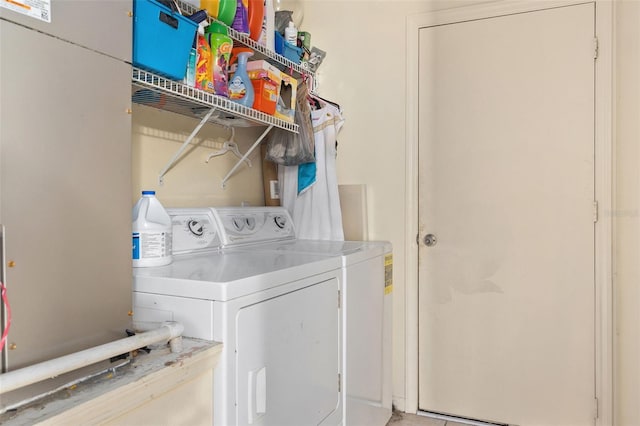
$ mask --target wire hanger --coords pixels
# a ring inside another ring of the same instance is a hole
[[[327,104],[332,105],[340,111],[342,111],[340,106],[338,103],[322,97],[318,95],[316,81],[312,75],[308,75],[305,73],[303,73],[303,82],[307,83],[308,90],[307,91],[307,100],[313,109],[320,109]]]
[[[221,149],[210,154],[205,162],[208,163],[211,158],[222,155],[226,154],[227,152],[231,152],[241,159],[244,157],[240,152],[234,138],[235,138],[235,128],[230,126],[231,134],[229,139],[223,143],[223,145]],[[252,167],[251,161],[247,158],[243,159],[249,167]]]
[[[333,101],[327,99],[320,96],[316,93],[312,92],[309,92],[309,96],[313,99],[317,106],[321,106],[323,103],[327,103],[334,106],[335,107],[339,110],[341,110],[341,108],[339,104]]]

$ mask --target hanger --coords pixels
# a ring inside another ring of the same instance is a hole
[[[312,76],[311,76],[303,72],[302,77],[303,83],[307,84],[306,85],[306,99],[310,105],[311,109],[316,110],[320,109],[327,103],[329,103],[340,109],[339,105],[335,103],[322,98],[315,94],[313,88],[314,84]],[[301,86],[298,86],[298,94],[300,94]]]
[[[310,94],[308,96],[307,94],[307,99],[312,109],[317,110],[322,108],[322,103],[315,97]]]
[[[335,107],[341,114],[342,112],[340,105],[337,103],[321,97],[313,92],[309,92],[307,99],[312,109],[316,110],[321,109],[324,105],[329,104]]]
[[[311,96],[312,91],[309,87],[313,85],[313,78],[306,73],[302,73],[302,84],[299,84],[298,89],[297,96],[306,95],[306,99],[311,109],[316,110],[322,107],[321,103],[316,99]],[[303,89],[305,93],[301,93]]]
[[[324,104],[328,104],[332,105],[338,109],[338,111],[342,112],[339,104],[333,101],[331,101],[318,95],[315,91],[314,82],[311,76],[307,76],[306,74],[302,77],[305,82],[308,80],[312,83],[307,93],[307,98],[312,108],[317,109],[323,108]]]
[[[244,157],[240,152],[236,143],[234,139],[235,135],[235,128],[230,126],[231,134],[229,139],[223,143],[223,145],[221,149],[210,154],[205,162],[208,163],[210,159],[216,156],[224,155],[228,152],[231,152],[241,159]],[[247,158],[243,159],[249,167],[252,167],[251,161]]]
[[[315,102],[320,105],[322,102],[327,103],[332,105],[338,109],[338,110],[342,110],[339,104],[333,101],[324,98],[313,92],[309,92],[310,97],[314,99],[314,103]]]

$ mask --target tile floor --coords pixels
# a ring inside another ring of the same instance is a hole
[[[394,411],[391,418],[387,424],[387,426],[469,426],[465,424],[447,420],[437,419],[411,414]]]

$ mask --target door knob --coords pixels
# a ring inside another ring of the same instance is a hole
[[[437,237],[433,234],[428,234],[424,236],[423,241],[425,245],[425,246],[430,247],[435,246],[437,243]]]

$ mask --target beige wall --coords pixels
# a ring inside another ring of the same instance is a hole
[[[616,101],[616,157],[616,186],[614,219],[616,256],[614,266],[614,281],[616,321],[615,343],[615,376],[616,384],[614,402],[614,413],[617,425],[640,425],[640,229],[640,0],[623,0],[616,3],[616,82],[617,86]]]
[[[195,138],[196,148],[190,145],[174,166],[164,177],[164,184],[159,186],[158,179],[159,173],[174,155],[198,123],[198,120],[144,106],[134,104],[132,126],[132,146],[133,177],[132,206],[139,199],[141,190],[156,190],[156,195],[165,207],[179,207],[239,205],[244,201],[256,206],[264,204],[261,161],[258,148],[251,155],[252,168],[242,165],[227,182],[223,190],[221,181],[239,159],[230,152],[205,162],[209,154],[218,150],[231,134],[230,130],[216,125],[205,125]],[[235,138],[241,153],[245,153],[265,128],[237,128]]]

